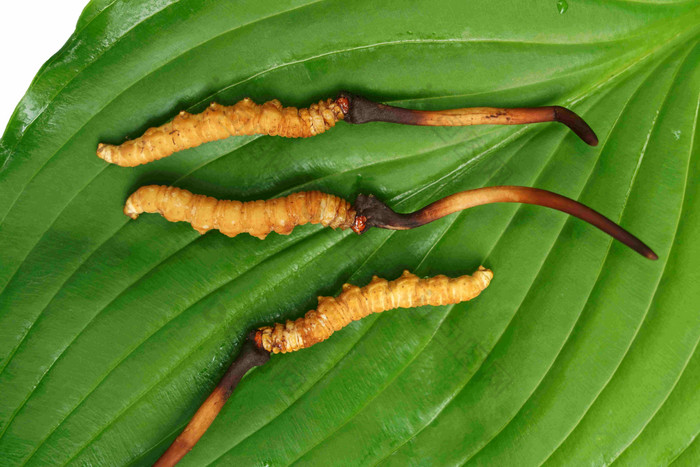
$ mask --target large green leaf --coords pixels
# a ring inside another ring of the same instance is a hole
[[[7,128],[0,147],[0,448],[1,464],[149,464],[166,448],[213,387],[252,326],[298,316],[315,305],[316,294],[335,294],[345,280],[362,285],[375,273],[393,279],[406,267],[423,275],[468,273],[482,263],[496,272],[491,288],[473,302],[456,306],[389,312],[360,321],[310,350],[279,357],[250,373],[184,464],[462,464],[666,464],[697,465],[700,461],[700,351],[700,242],[700,154],[696,132],[700,86],[700,6],[698,2],[569,0],[569,9],[560,15],[555,1],[316,1],[94,0],[86,9],[68,43],[42,68]],[[499,205],[477,208],[409,232],[372,231],[362,236],[310,226],[262,241],[245,235],[232,239],[215,232],[200,237],[190,227],[150,215],[131,222],[120,211],[127,194],[144,183],[169,183],[214,196],[251,200],[314,187],[353,199],[358,192],[374,193],[400,209],[412,210],[447,194],[484,185],[517,184],[550,189],[583,201],[639,235],[661,256],[656,263],[644,259],[585,224],[557,212],[529,206]],[[108,165],[93,154],[98,141],[115,142],[166,121],[182,108],[200,110],[212,100],[230,104],[248,95],[259,101],[275,97],[290,105],[304,105],[344,88],[381,100],[419,108],[563,104],[583,114],[600,135],[601,145],[590,149],[562,126],[438,128],[340,124],[327,134],[306,140],[259,137],[234,138],[196,148],[133,170]]]

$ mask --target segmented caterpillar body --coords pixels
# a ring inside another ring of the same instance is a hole
[[[295,226],[310,223],[335,228],[345,229],[351,227],[356,215],[350,203],[341,198],[317,191],[300,192],[284,197],[263,201],[252,201],[248,202],[221,200],[206,196],[194,194],[186,190],[168,186],[148,185],[140,188],[127,199],[124,208],[124,213],[134,219],[144,212],[154,213],[158,212],[171,222],[182,221],[189,222],[195,230],[202,234],[212,229],[216,229],[228,236],[232,237],[244,232],[263,240],[272,230],[283,235],[289,235]]]
[[[178,151],[195,147],[207,142],[219,140],[236,135],[252,135],[256,134],[275,135],[292,138],[313,136],[324,132],[335,125],[337,121],[343,119],[344,115],[339,105],[331,98],[306,108],[284,107],[277,99],[258,105],[247,97],[232,106],[224,106],[213,103],[204,111],[198,114],[192,114],[182,111],[173,121],[158,127],[148,129],[142,136],[119,145],[99,144],[97,151],[98,156],[108,162],[127,167],[140,165],[166,157]]]
[[[171,122],[148,130],[140,137],[120,145],[98,144],[97,155],[108,162],[124,166],[135,166],[163,158],[179,151],[231,136],[260,134],[290,137],[308,137],[323,133],[335,125],[339,119],[354,124],[359,124],[378,121],[410,125],[431,126],[455,126],[491,124],[508,125],[557,121],[565,124],[588,144],[597,145],[598,141],[594,131],[577,115],[568,109],[556,106],[506,109],[502,108],[482,107],[429,111],[408,109],[386,105],[343,91],[335,100],[327,99],[304,109],[283,106],[277,99],[258,106],[249,97],[230,107],[212,103],[208,109],[199,114],[190,114],[183,111]]]
[[[529,187],[507,186],[488,187],[465,191],[448,196],[412,213],[399,214],[373,196],[359,195],[353,205],[338,197],[318,192],[301,192],[277,199],[244,203],[237,201],[219,201],[214,198],[193,194],[185,190],[163,186],[146,186],[138,190],[126,201],[124,213],[135,219],[142,212],[159,212],[169,220],[190,222],[201,234],[211,229],[218,229],[230,237],[245,232],[262,239],[272,230],[282,234],[289,234],[294,226],[309,223],[320,223],[325,226],[343,229],[350,228],[359,235],[372,227],[397,230],[406,230],[418,227],[455,212],[481,205],[499,202],[532,204],[556,209],[575,216],[595,226],[649,259],[655,260],[659,257],[642,241],[605,216],[578,202],[552,192]]]
[[[268,361],[271,353],[285,353],[309,347],[328,338],[331,334],[353,321],[368,315],[395,308],[406,308],[427,305],[440,305],[451,304],[472,299],[488,286],[493,276],[490,270],[480,267],[472,276],[467,275],[452,279],[443,276],[421,279],[407,271],[397,280],[389,282],[375,276],[370,284],[362,288],[347,284],[343,286],[343,291],[337,298],[319,297],[318,309],[307,313],[305,317],[293,322],[289,320],[285,325],[277,324],[272,327],[264,327],[249,334],[240,353],[215,389],[200,407],[182,432],[156,462],[154,466],[173,466],[187,454],[205,433],[245,374],[253,367],[262,365]]]
[[[473,275],[466,275],[456,278],[449,278],[443,275],[422,279],[406,271],[398,280],[388,281],[375,276],[367,286],[361,288],[350,284],[344,284],[342,293],[336,297],[319,297],[318,308],[307,312],[305,316],[294,321],[259,328],[255,336],[256,346],[273,353],[285,353],[307,348],[330,337],[334,332],[341,329],[353,321],[358,320],[370,314],[398,308],[409,308],[430,305],[436,306],[457,303],[473,299],[488,286],[493,276],[493,271],[480,267]]]

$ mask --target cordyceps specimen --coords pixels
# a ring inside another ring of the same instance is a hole
[[[232,136],[261,134],[294,138],[315,136],[328,130],[341,120],[354,124],[373,122],[385,122],[424,126],[460,126],[489,124],[498,125],[514,125],[557,121],[566,125],[588,144],[594,146],[599,143],[596,135],[583,119],[572,111],[558,106],[527,108],[504,108],[480,107],[433,111],[412,110],[377,103],[344,91],[335,99],[327,99],[304,109],[283,106],[277,99],[258,105],[249,98],[244,99],[232,106],[224,106],[213,103],[204,111],[198,114],[190,114],[183,111],[172,121],[161,126],[148,129],[141,137],[116,145],[99,143],[96,155],[108,162],[127,167],[140,165],[166,157],[176,152]]]
[[[576,201],[549,191],[534,188],[515,186],[496,186],[465,191],[448,196],[412,213],[403,214],[397,213],[373,196],[359,195],[353,205],[340,197],[316,191],[300,192],[267,201],[252,201],[248,202],[221,200],[202,195],[197,195],[183,189],[166,186],[151,185],[140,188],[127,199],[124,209],[125,214],[135,219],[143,212],[159,213],[170,221],[186,221],[202,234],[214,228],[231,237],[246,232],[263,240],[272,231],[285,235],[290,233],[295,226],[309,223],[343,229],[351,228],[354,232],[361,234],[371,227],[395,230],[407,230],[421,226],[453,213],[476,206],[494,203],[522,203],[549,207],[572,215],[593,225],[647,258],[654,260],[659,258],[647,245],[611,220],[594,210]]]
[[[451,278],[441,275],[423,280],[405,270],[400,278],[390,282],[375,276],[369,284],[362,288],[346,283],[337,297],[319,297],[317,309],[307,312],[305,316],[294,321],[263,327],[249,334],[239,355],[229,368],[218,385],[197,411],[187,426],[155,464],[157,466],[172,466],[188,453],[208,428],[247,371],[268,361],[271,353],[285,353],[307,348],[326,339],[352,322],[368,315],[398,308],[410,308],[428,305],[437,306],[460,303],[477,297],[489,284],[493,276],[493,272],[480,266],[474,274]]]

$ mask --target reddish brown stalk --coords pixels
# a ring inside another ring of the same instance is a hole
[[[259,106],[247,97],[233,106],[224,106],[214,103],[206,110],[198,114],[190,114],[183,111],[171,122],[149,129],[140,137],[117,145],[100,143],[96,154],[107,162],[127,167],[148,163],[168,156],[176,152],[232,136],[262,134],[295,138],[319,135],[329,130],[341,119],[356,124],[378,121],[412,125],[443,126],[457,126],[487,124],[499,124],[508,125],[558,121],[564,123],[590,145],[597,145],[597,139],[590,127],[575,113],[562,107],[516,108],[511,109],[482,107],[437,111],[410,110],[377,103],[351,93],[341,92],[335,100],[327,99],[304,109],[285,107],[276,99]]]
[[[258,347],[255,343],[255,332],[252,332],[248,337],[239,355],[227,371],[218,385],[196,412],[184,430],[173,442],[153,466],[166,467],[175,465],[190,451],[203,435],[215,419],[243,376],[253,367],[262,365],[268,361],[270,356],[269,352]]]
[[[513,125],[548,122],[560,122],[567,126],[585,142],[593,147],[599,143],[597,137],[591,128],[582,118],[572,111],[563,107],[555,106],[524,108],[507,108],[479,107],[433,111],[414,110],[391,106],[374,102],[362,97],[343,91],[335,101],[344,113],[344,120],[350,123],[358,124],[377,121],[411,125],[428,126],[506,125]]]
[[[422,284],[420,279],[406,271],[392,290],[387,281],[375,278],[364,290],[345,284],[343,294],[336,299],[328,298],[319,299],[319,307],[296,321],[264,328],[249,335],[239,356],[231,366],[220,383],[202,405],[184,430],[155,464],[159,466],[173,466],[191,450],[211,424],[245,373],[253,367],[261,365],[269,360],[270,352],[286,352],[308,347],[329,337],[332,332],[367,314],[384,310],[387,303],[408,307],[426,304],[444,304],[439,297],[446,297],[459,301],[473,298],[481,289],[472,287],[471,279],[463,284],[464,296],[453,293],[437,293],[450,281],[446,278],[433,278]],[[412,213],[404,214],[397,213],[373,196],[359,195],[353,207],[354,223],[343,224],[342,228],[351,227],[358,235],[373,227],[395,230],[406,230],[418,227],[464,209],[492,203],[522,203],[548,207],[570,214],[591,224],[649,259],[658,259],[657,255],[643,242],[603,215],[572,199],[542,189],[514,186],[496,186],[465,191],[446,197]],[[378,291],[380,296],[390,292],[399,294],[397,300],[376,300]],[[360,307],[348,314],[348,305],[337,305],[341,297]],[[475,274],[486,274],[486,280],[481,282],[481,288],[487,286],[491,278],[490,271],[481,268]],[[428,290],[432,293],[412,295],[404,302],[401,297],[408,291]],[[293,226],[289,228],[283,232],[288,234]]]
[[[285,235],[290,234],[295,226],[312,223],[343,229],[350,228],[357,233],[363,233],[369,226],[397,230],[406,230],[420,226],[455,212],[484,204],[506,202],[531,204],[553,208],[575,216],[595,226],[649,259],[658,259],[653,251],[640,240],[603,215],[572,199],[547,191],[533,188],[513,186],[498,186],[466,191],[446,197],[414,213],[398,214],[372,196],[359,195],[354,205],[338,197],[320,192],[300,192],[272,200],[245,202],[219,200],[172,187],[154,185],[142,187],[129,197],[125,205],[125,213],[133,218],[144,212],[159,212],[169,221],[188,221],[200,234],[216,228],[230,237],[245,232],[262,239],[272,231]]]
[[[373,314],[397,308],[412,308],[428,305],[439,306],[472,300],[488,287],[493,277],[492,271],[481,266],[473,274],[452,278],[441,275],[428,278],[420,278],[406,271],[396,280],[388,281],[375,276],[369,284],[361,288],[350,284],[343,284],[342,293],[335,297],[319,297],[318,307],[297,320],[262,327],[250,333],[242,350],[219,384],[202,405],[184,430],[155,464],[157,466],[173,466],[192,449],[214,420],[242,377],[250,368],[267,363],[271,353],[286,353],[308,348],[323,341],[352,322]]]
[[[358,196],[354,206],[357,220],[352,229],[358,233],[363,233],[368,227],[377,227],[394,230],[408,230],[428,223],[458,211],[481,205],[495,203],[523,203],[547,207],[567,213],[585,221],[596,227],[634,250],[648,259],[655,260],[659,258],[646,244],[611,220],[594,210],[574,200],[552,192],[534,188],[515,186],[494,186],[460,192],[437,201],[413,213],[401,214],[395,212],[374,197],[362,195]]]

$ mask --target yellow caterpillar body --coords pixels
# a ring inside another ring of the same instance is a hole
[[[148,129],[143,136],[119,145],[99,144],[97,151],[98,156],[108,162],[127,167],[148,163],[168,156],[178,151],[198,146],[204,143],[223,139],[236,135],[250,135],[261,134],[294,138],[301,137],[308,137],[323,133],[344,117],[343,112],[335,101],[328,99],[312,105],[307,109],[298,109],[294,107],[283,107],[279,100],[273,100],[259,106],[248,97],[231,106],[224,106],[214,103],[202,113],[192,114],[183,111],[172,121],[161,126]]]
[[[443,275],[422,279],[407,271],[398,279],[390,282],[375,276],[367,286],[361,288],[350,284],[344,284],[342,293],[336,297],[319,297],[317,309],[307,312],[305,316],[294,321],[259,328],[255,337],[256,345],[272,353],[285,353],[307,348],[330,337],[334,332],[341,329],[353,321],[358,320],[370,314],[398,308],[409,308],[430,305],[436,306],[457,303],[473,299],[488,286],[493,276],[493,272],[481,266],[473,275],[466,275],[456,278],[449,278]]]
[[[158,212],[171,222],[182,221],[189,222],[195,230],[202,234],[214,228],[231,237],[246,232],[263,240],[271,230],[284,235],[290,234],[295,226],[310,223],[344,229],[351,227],[355,217],[355,213],[350,203],[336,196],[316,191],[294,193],[288,196],[265,201],[252,201],[248,202],[221,200],[206,196],[194,194],[184,189],[166,186],[152,185],[141,187],[128,198],[124,207],[124,213],[134,219],[144,212],[154,213]]]

